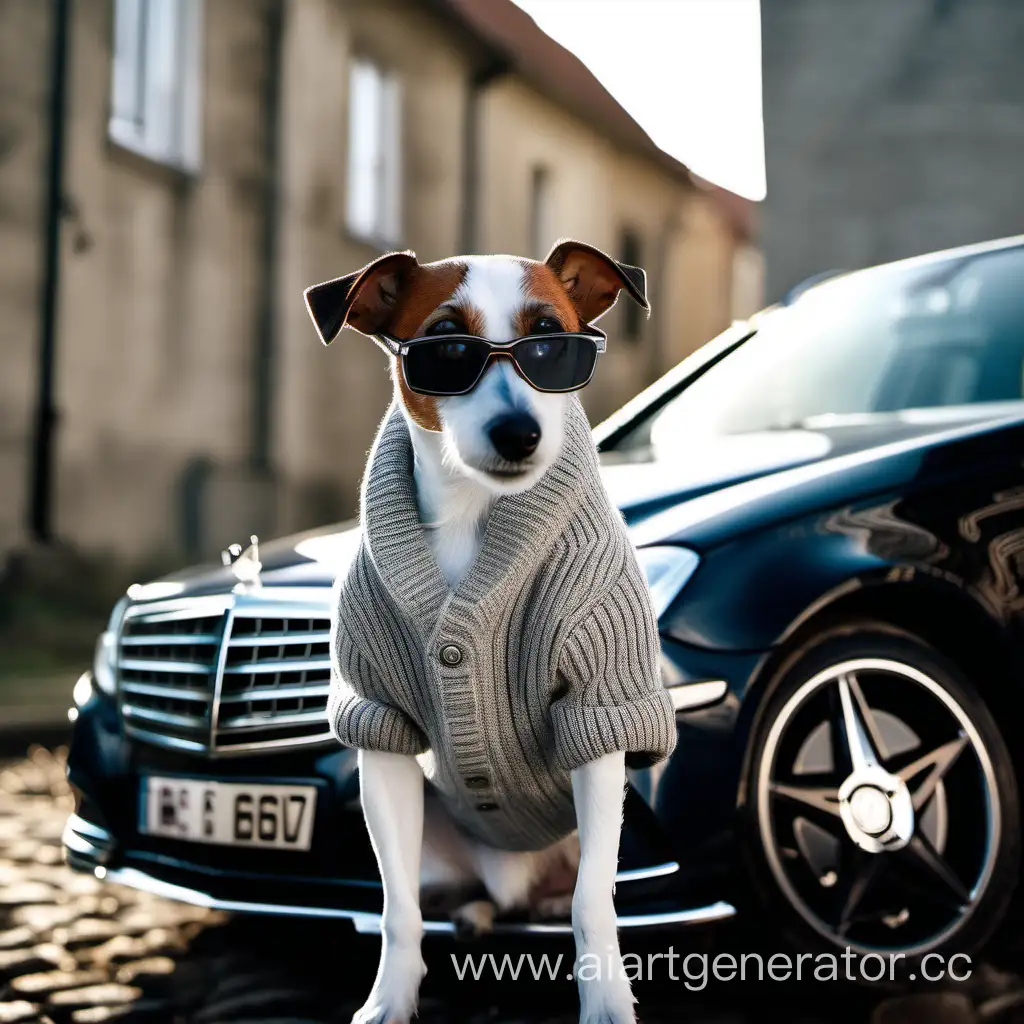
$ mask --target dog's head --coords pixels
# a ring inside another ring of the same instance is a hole
[[[648,310],[644,271],[620,263],[587,244],[562,240],[543,262],[508,256],[465,256],[421,265],[410,251],[386,254],[352,274],[306,289],[306,304],[323,343],[329,345],[346,325],[382,344],[382,336],[403,340],[468,334],[501,344],[526,336],[585,330],[614,304],[622,289]],[[468,393],[444,397],[419,393],[411,388],[400,357],[391,357],[396,394],[408,419],[422,429],[442,433],[446,456],[459,470],[499,493],[522,492],[537,482],[557,456],[562,443],[567,394],[539,391],[518,372],[513,361],[499,353],[491,358],[478,382]],[[459,344],[453,339],[453,358]]]

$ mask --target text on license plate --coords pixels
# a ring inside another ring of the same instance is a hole
[[[144,780],[145,792],[140,830],[146,834],[194,842],[300,850],[310,849],[317,790],[313,786],[267,785],[157,777],[150,776]]]

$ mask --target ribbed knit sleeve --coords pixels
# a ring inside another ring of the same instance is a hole
[[[552,704],[551,714],[555,743],[555,761],[569,772],[610,752],[625,751],[629,766],[646,767],[664,759],[673,751],[676,740],[675,714],[658,672],[659,640],[643,574],[632,558],[628,560],[621,577],[575,626],[562,647],[557,668],[567,692]]]
[[[383,700],[386,688],[371,665],[343,633],[337,636],[333,648],[333,662],[332,682],[327,704],[327,712],[331,730],[340,743],[354,748],[412,755],[428,750],[429,743],[420,729],[406,714]]]

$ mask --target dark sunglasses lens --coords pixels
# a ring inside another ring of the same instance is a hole
[[[598,353],[596,344],[593,340],[574,336],[552,335],[551,337],[520,342],[516,347],[516,358],[522,372],[533,385],[541,390],[556,391],[568,391],[584,386],[593,373]]]
[[[441,338],[437,340],[413,345],[404,356],[405,379],[414,391],[424,391],[436,394],[459,394],[471,389],[476,382],[487,360],[489,352],[487,345],[470,339]]]

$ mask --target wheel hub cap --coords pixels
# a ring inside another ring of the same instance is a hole
[[[872,786],[862,786],[853,792],[849,801],[850,809],[855,825],[870,836],[879,836],[885,833],[892,821],[891,807],[887,795],[880,790]]]
[[[836,663],[801,684],[779,709],[765,739],[757,786],[759,828],[767,862],[783,894],[808,925],[835,945],[863,950],[900,949],[910,956],[933,948],[955,936],[974,913],[992,877],[997,860],[1001,827],[999,795],[992,761],[974,721],[942,683],[909,664],[886,658],[858,658]],[[956,844],[947,845],[946,836],[953,821],[964,822]]]
[[[877,765],[865,765],[852,772],[839,788],[839,813],[848,835],[857,846],[870,853],[899,850],[909,843],[914,833],[915,819],[912,798],[907,786],[899,777],[892,775]]]

